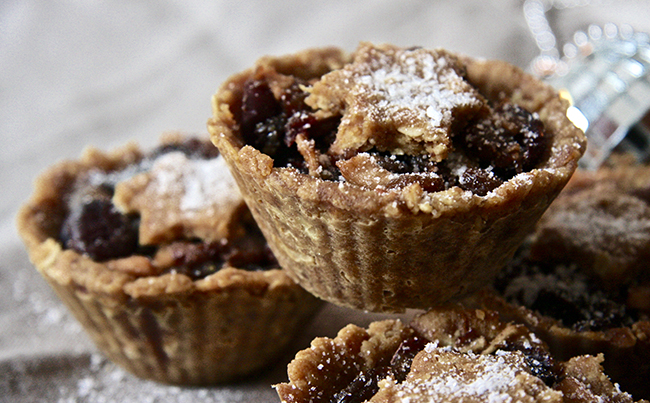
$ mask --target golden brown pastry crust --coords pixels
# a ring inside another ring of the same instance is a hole
[[[449,351],[445,349],[427,349],[416,356],[412,364],[411,371],[403,382],[398,383],[391,379],[386,379],[381,382],[379,392],[370,399],[370,403],[396,403],[406,401],[414,403],[425,403],[435,401],[441,401],[453,403],[512,401],[531,403],[535,402],[562,403],[562,393],[547,387],[544,382],[526,371],[525,360],[521,353],[511,353],[498,357],[487,355]]]
[[[473,304],[500,312],[504,319],[524,324],[548,344],[555,356],[565,360],[573,356],[588,354],[603,354],[605,372],[634,396],[650,398],[650,384],[647,380],[650,375],[650,323],[647,319],[650,312],[649,290],[647,265],[650,242],[650,210],[649,206],[650,167],[627,162],[622,158],[596,171],[578,170],[539,222],[531,240],[530,259],[544,264],[577,265],[582,273],[588,275],[592,283],[607,291],[627,287],[627,300],[623,302],[628,310],[638,309],[645,317],[628,327],[616,327],[605,330],[577,330],[562,323],[559,319],[544,315],[534,310],[509,302],[495,291],[482,291],[471,297]]]
[[[309,402],[329,402],[332,397],[355,378],[362,371],[366,371],[374,367],[387,364],[393,353],[404,339],[413,334],[413,330],[398,320],[385,320],[371,323],[367,329],[362,328],[351,324],[340,330],[334,339],[320,337],[313,340],[310,347],[299,352],[288,366],[289,382],[274,385],[282,401],[294,403]]]
[[[414,357],[405,380],[400,381],[389,375],[378,381],[378,390],[367,402],[394,402],[405,401],[418,402],[441,401],[486,402],[490,401],[591,402],[595,401],[632,402],[632,397],[615,386],[604,373],[601,366],[602,356],[580,356],[554,366],[556,380],[549,386],[524,363],[524,350],[512,349],[515,344],[524,349],[545,351],[545,346],[536,336],[523,326],[500,322],[497,312],[485,310],[473,310],[450,306],[437,308],[417,316],[409,327],[396,319],[374,322],[366,329],[353,325],[345,326],[334,339],[322,338],[314,339],[310,348],[300,351],[288,367],[288,382],[274,386],[283,403],[329,402],[360,373],[372,373],[374,369],[388,364],[400,343],[415,334],[422,335],[430,342]],[[356,395],[353,401],[360,401]]]
[[[87,150],[79,161],[66,161],[51,167],[37,179],[33,195],[20,211],[17,220],[18,229],[26,245],[32,262],[83,326],[99,349],[112,360],[137,376],[166,383],[190,385],[204,385],[230,381],[260,370],[273,363],[321,303],[293,282],[283,270],[249,271],[232,267],[225,268],[205,278],[194,280],[183,274],[173,273],[158,275],[148,258],[136,255],[99,263],[74,251],[63,249],[57,237],[65,215],[64,195],[71,190],[76,177],[92,167],[111,171],[139,161],[143,153],[132,144],[108,154],[93,150]]]
[[[232,232],[242,231],[240,221],[247,213],[236,184],[224,166],[225,162],[220,158],[201,160],[189,158],[181,153],[169,153],[155,161],[148,171],[134,176],[117,184],[112,200],[117,209],[124,214],[136,213],[140,216],[139,233],[139,243],[147,245],[159,245],[179,239],[188,239],[197,238],[208,242],[231,238],[237,234]]]
[[[635,322],[631,327],[624,327],[614,328],[603,331],[578,331],[565,326],[558,320],[540,314],[523,306],[508,303],[505,299],[495,293],[488,291],[481,291],[469,298],[474,302],[467,302],[472,305],[498,311],[502,319],[524,324],[549,345],[550,350],[559,360],[567,360],[574,356],[603,354],[605,372],[614,381],[621,384],[625,389],[636,397],[647,398],[649,394],[647,378],[650,373],[650,322],[644,321]]]
[[[299,75],[304,78],[313,79],[350,61],[350,57],[335,49],[313,49],[289,56],[262,59],[253,68],[229,78],[213,98],[213,118],[207,123],[212,139],[228,163],[245,199],[277,258],[292,278],[316,296],[337,304],[373,311],[399,311],[405,308],[427,308],[470,292],[487,283],[507,260],[572,174],[584,150],[585,138],[565,117],[566,105],[551,88],[516,68],[503,62],[462,58],[470,82],[490,99],[508,98],[533,113],[538,113],[551,140],[551,153],[537,169],[515,176],[485,197],[469,194],[457,187],[435,193],[425,192],[416,184],[388,192],[380,192],[349,183],[324,180],[300,173],[291,168],[274,168],[272,158],[245,144],[240,133],[236,109],[241,103],[243,85],[249,78],[273,75]]]
[[[309,95],[304,101],[314,108],[320,116],[342,115],[335,139],[328,152],[336,154],[347,154],[351,151],[362,151],[375,147],[379,150],[416,155],[422,153],[437,161],[445,159],[451,148],[451,135],[454,122],[464,120],[485,108],[485,100],[474,87],[464,80],[464,69],[457,56],[445,50],[406,49],[386,44],[376,46],[369,43],[362,43],[354,54],[353,60],[348,64],[323,76],[308,90]]]

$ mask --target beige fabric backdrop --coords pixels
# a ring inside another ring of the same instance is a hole
[[[352,51],[359,41],[389,42],[405,46],[444,47],[475,56],[504,59],[525,68],[537,51],[524,21],[521,0],[422,0],[298,1],[188,1],[184,0],[140,1],[55,1],[4,0],[0,4],[0,253],[0,402],[274,402],[279,400],[269,385],[286,379],[286,360],[261,377],[239,384],[212,388],[190,389],[163,386],[137,379],[104,360],[30,264],[15,230],[15,212],[31,191],[31,181],[46,167],[63,158],[76,158],[87,144],[107,150],[134,139],[146,147],[154,144],[163,131],[174,130],[205,134],[205,123],[210,114],[210,95],[227,76],[247,67],[263,54],[282,54],[313,46],[336,45]],[[593,1],[597,5],[557,11],[557,29],[563,39],[592,22],[631,23],[636,29],[648,32],[648,1]],[[334,336],[337,330],[351,321],[363,325],[379,316],[328,306],[295,345],[295,350],[306,347],[314,336]]]

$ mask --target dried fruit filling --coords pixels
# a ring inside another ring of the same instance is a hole
[[[495,287],[508,301],[517,305],[522,305],[545,316],[558,320],[565,326],[577,331],[602,331],[614,328],[630,326],[641,318],[642,312],[626,306],[628,285],[611,289],[600,286],[597,281],[581,271],[574,263],[537,262],[527,257],[527,247],[525,244],[515,258],[499,275],[495,282]]]
[[[456,341],[456,348],[438,346],[439,341],[432,342],[414,330],[414,334],[402,341],[387,365],[378,366],[366,371],[361,371],[357,376],[330,399],[330,403],[360,403],[370,400],[379,390],[379,381],[388,378],[399,384],[406,380],[415,357],[426,349],[439,349],[460,354],[472,354],[471,350],[461,353],[466,348],[474,343],[483,336],[476,331],[470,332]],[[522,337],[512,337],[500,345],[492,354],[496,356],[504,356],[510,354],[523,354],[523,364],[526,371],[543,381],[547,386],[551,386],[559,380],[560,376],[555,362],[551,355],[542,347]]]
[[[402,188],[417,182],[425,191],[434,192],[458,186],[482,197],[517,174],[531,170],[541,162],[549,145],[539,116],[505,100],[488,100],[466,80],[461,63],[448,54],[428,53],[422,49],[401,50],[394,54],[380,52],[375,49],[366,49],[357,60],[343,68],[309,80],[277,73],[255,76],[246,81],[243,87],[240,110],[235,111],[245,143],[272,157],[275,167],[293,167],[304,173],[326,180],[345,181],[368,187]],[[419,66],[414,78],[408,74],[410,65]],[[361,99],[357,104],[351,101],[355,96]]]
[[[334,395],[330,402],[335,403],[360,403],[368,400],[378,392],[379,388],[379,381],[388,377],[392,377],[399,382],[403,382],[410,370],[413,358],[421,351],[422,351],[429,342],[426,338],[417,335],[413,335],[402,342],[387,365],[375,367],[370,370],[361,372],[346,386]]]
[[[77,178],[72,190],[65,198],[67,212],[62,224],[59,237],[64,247],[85,255],[97,261],[104,261],[138,255],[149,257],[157,273],[174,272],[185,274],[193,279],[202,278],[217,271],[222,267],[228,266],[252,270],[263,270],[278,266],[261,233],[252,219],[244,216],[241,224],[245,234],[239,234],[231,239],[203,240],[197,237],[172,235],[164,238],[155,233],[143,242],[140,229],[143,220],[140,214],[121,211],[114,203],[116,188],[119,184],[134,180],[138,175],[150,172],[167,159],[171,162],[178,161],[214,161],[218,156],[218,150],[208,142],[190,138],[181,142],[162,145],[143,157],[140,161],[115,171],[92,169]],[[153,205],[159,204],[159,199],[146,202]],[[159,193],[157,197],[164,198],[166,193]],[[215,176],[214,169],[207,174]],[[149,242],[158,238],[160,242]],[[190,199],[183,199],[187,205]],[[163,210],[162,214],[172,214]]]

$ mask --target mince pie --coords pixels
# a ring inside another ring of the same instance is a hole
[[[334,339],[320,338],[313,340],[310,348],[299,352],[288,367],[289,382],[274,386],[283,403],[433,402],[633,402],[632,397],[618,388],[604,374],[601,366],[602,356],[579,356],[565,362],[556,361],[541,341],[523,325],[508,324],[500,321],[496,312],[485,310],[472,310],[455,307],[439,307],[418,316],[408,326],[397,320],[374,321],[366,330],[351,324],[342,329]]]
[[[636,397],[650,398],[650,272],[648,264],[650,240],[650,166],[622,164],[602,168],[597,171],[578,171],[541,219],[533,236],[517,253],[515,257],[498,276],[492,290],[482,292],[470,299],[487,308],[498,310],[505,319],[525,324],[549,345],[554,355],[563,359],[578,355],[604,353],[604,370],[616,382]]]
[[[42,174],[35,183],[35,192],[19,213],[17,224],[35,266],[85,328],[99,349],[115,362],[140,377],[173,384],[210,384],[232,380],[260,370],[274,361],[321,303],[297,285],[281,270],[249,213],[221,156],[209,141],[170,135],[153,151],[145,153],[132,144],[108,154],[89,148],[79,160],[59,163]]]
[[[228,79],[213,98],[213,117],[207,124],[213,140],[226,160],[247,203],[276,257],[292,278],[316,296],[341,305],[373,311],[400,311],[406,308],[426,308],[469,293],[492,280],[573,173],[586,145],[584,135],[565,118],[566,103],[547,85],[504,62],[473,59],[444,51],[362,43],[352,55],[335,48],[314,49],[283,57],[264,57],[252,68]]]

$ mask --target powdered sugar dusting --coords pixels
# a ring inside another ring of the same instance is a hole
[[[146,158],[135,164],[128,165],[123,169],[115,171],[106,172],[99,169],[90,170],[88,174],[89,185],[97,187],[108,185],[109,186],[114,187],[119,183],[130,179],[136,175],[148,171],[151,167],[153,160]]]
[[[244,203],[235,181],[221,156],[210,159],[191,158],[180,151],[173,151],[158,156],[153,162],[151,169],[117,184],[112,202],[124,213],[140,213],[139,239],[142,244],[157,244],[161,242],[174,240],[180,236],[212,240],[217,240],[228,236],[232,223],[237,221]]]
[[[488,396],[488,400],[504,401],[507,400],[507,391],[514,382],[514,378],[521,369],[517,364],[522,365],[523,359],[521,356],[516,362],[512,362],[513,360],[508,364],[504,357],[500,356],[473,355],[471,352],[467,355],[476,359],[476,364],[474,368],[476,372],[475,377],[467,377],[470,379],[463,379],[463,374],[448,373],[447,376],[433,378],[434,385],[434,389],[437,393],[447,395],[453,395],[464,394],[470,396]]]
[[[359,95],[367,91],[370,97],[378,99],[374,106],[376,115],[381,119],[397,118],[398,122],[406,123],[410,121],[412,126],[420,126],[431,133],[440,132],[442,128],[448,127],[452,118],[452,112],[456,107],[471,105],[479,102],[475,93],[468,90],[467,86],[457,70],[449,66],[445,57],[441,54],[419,50],[415,51],[404,50],[391,54],[381,54],[369,64],[369,69],[356,78],[357,86],[352,90]],[[401,130],[409,134],[409,126],[403,126]]]
[[[190,159],[180,152],[171,152],[160,157],[156,160],[151,171],[156,191],[160,197],[180,197],[179,207],[182,212],[190,214],[202,211],[213,206],[240,199],[238,188],[234,180],[230,174],[223,158],[219,157],[207,160],[199,159]]]
[[[433,344],[429,344],[414,360],[412,371],[406,381],[399,384],[392,383],[391,387],[396,389],[396,395],[403,401],[446,401],[450,399],[455,401],[492,402],[510,402],[519,401],[530,390],[524,386],[534,378],[528,372],[522,353],[501,351],[497,354],[491,355],[483,355],[470,352],[464,354],[449,348],[439,348]],[[546,388],[542,386],[538,391],[543,393]]]
[[[191,173],[185,176],[185,193],[181,201],[181,210],[186,211],[193,211],[200,210],[213,203],[223,197],[227,197],[232,199],[239,198],[239,191],[237,186],[229,171],[224,159],[222,158],[216,158],[211,160],[197,160],[192,164]]]
[[[473,115],[485,106],[485,101],[475,88],[465,80],[463,66],[457,57],[443,50],[407,49],[385,45],[379,46],[364,44],[356,52],[354,61],[343,68],[324,75],[311,89],[311,95],[304,101],[322,112],[342,115],[336,139],[330,151],[345,154],[346,150],[366,150],[373,147],[396,154],[427,155],[437,161],[444,160],[451,147],[451,129],[454,122]]]

